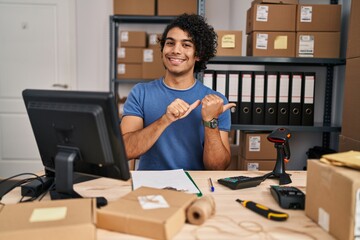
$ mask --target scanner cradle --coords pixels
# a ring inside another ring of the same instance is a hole
[[[268,173],[263,176],[264,180],[268,178],[279,178],[279,185],[283,185],[288,184],[292,182],[290,175],[285,172],[285,163],[290,157],[290,150],[288,141],[291,137],[291,134],[289,130],[285,128],[278,128],[268,135],[267,139],[271,142],[275,143],[274,147],[276,148],[277,152],[277,157],[275,166],[272,172]]]

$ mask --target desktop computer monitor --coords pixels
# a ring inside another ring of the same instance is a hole
[[[55,191],[52,192],[51,198],[65,198],[80,197],[73,189],[74,177],[74,173],[78,173],[101,177],[105,177],[126,180],[130,179],[130,173],[126,154],[119,124],[119,119],[114,94],[107,92],[63,91],[27,89],[23,91],[23,97],[29,118],[37,144],[46,175],[55,177]]]

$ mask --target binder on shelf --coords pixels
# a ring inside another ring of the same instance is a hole
[[[239,117],[239,123],[242,124],[251,124],[252,122],[252,92],[253,76],[253,72],[241,72],[240,75],[240,85],[239,87],[240,89]]]
[[[253,94],[252,115],[252,124],[259,125],[263,125],[264,123],[264,103],[265,83],[265,72],[261,72],[257,71],[253,74]]]
[[[211,89],[215,90],[215,83],[214,85],[215,79],[215,71],[213,70],[206,70],[204,71],[203,80],[203,84]]]
[[[265,83],[265,94],[264,115],[264,119],[265,117],[264,124],[267,125],[276,125],[277,123],[277,96],[278,76],[278,72],[266,72]]]
[[[303,96],[302,117],[302,125],[308,126],[312,126],[314,123],[314,103],[315,97],[314,99],[315,89],[315,73],[306,73],[304,75],[303,92]]]
[[[288,125],[289,123],[289,91],[290,77],[290,73],[279,73],[278,94],[278,104],[277,121],[277,125]]]
[[[301,125],[301,121],[302,119],[301,115],[302,111],[301,112],[302,105],[301,100],[302,102],[302,92],[303,74],[301,73],[293,73],[291,74],[290,85],[290,93],[289,114],[289,125]]]
[[[231,123],[234,124],[239,124],[239,90],[240,76],[240,72],[236,71],[229,71],[227,76],[228,80],[228,87],[227,91],[228,93],[228,97],[229,103],[235,103],[236,105],[237,106],[230,109],[231,115]]]
[[[220,93],[224,95],[226,97],[228,97],[227,90],[227,72],[225,71],[215,71],[215,90]]]

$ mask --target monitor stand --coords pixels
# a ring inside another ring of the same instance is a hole
[[[74,163],[79,157],[79,151],[75,149],[65,149],[59,151],[55,158],[55,190],[50,190],[50,196],[52,200],[61,199],[81,198],[83,197],[73,190],[74,179],[74,173],[73,169]],[[96,197],[97,207],[101,207],[107,205],[107,200],[103,197]]]

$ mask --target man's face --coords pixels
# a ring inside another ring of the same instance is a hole
[[[171,73],[175,75],[181,75],[189,73],[193,74],[195,62],[199,60],[199,58],[195,56],[195,46],[188,34],[179,28],[175,27],[170,30],[167,35],[164,46],[162,54],[163,62],[167,70]]]

